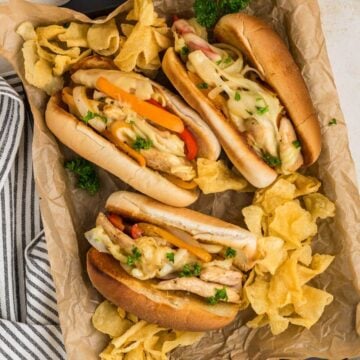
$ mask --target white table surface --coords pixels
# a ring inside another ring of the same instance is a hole
[[[340,102],[346,121],[348,128],[350,143],[350,147],[357,170],[358,183],[360,184],[360,52],[359,48],[360,40],[360,0],[318,0],[321,10],[321,17],[327,45],[328,52],[340,98]],[[0,74],[10,68],[0,57]]]

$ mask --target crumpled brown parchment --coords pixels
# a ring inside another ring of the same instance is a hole
[[[332,293],[336,299],[327,307],[319,322],[309,330],[293,326],[276,337],[272,336],[268,328],[248,329],[244,324],[254,316],[250,310],[242,311],[234,323],[220,331],[209,332],[200,343],[191,347],[178,349],[171,356],[175,359],[245,359],[304,358],[312,356],[335,359],[360,355],[360,305],[360,222],[359,213],[360,203],[353,162],[348,147],[347,130],[340,106],[327,55],[325,42],[321,27],[319,8],[315,0],[253,0],[248,12],[261,17],[272,25],[280,34],[288,45],[302,71],[321,122],[323,141],[323,149],[318,163],[310,169],[309,173],[318,177],[323,183],[322,191],[337,204],[337,216],[321,223],[319,235],[312,245],[317,252],[336,255],[336,259],[327,271],[311,283]],[[99,298],[96,292],[91,286],[85,272],[85,256],[88,246],[82,233],[93,225],[97,213],[111,192],[129,187],[100,169],[100,174],[102,185],[100,193],[92,198],[74,187],[74,179],[68,177],[63,167],[64,158],[71,158],[73,153],[57,142],[46,127],[43,116],[47,97],[41,92],[25,82],[25,87],[34,118],[34,131],[33,152],[35,180],[41,199],[42,216],[45,228],[49,257],[57,294],[59,315],[68,359],[95,359],[108,340],[93,329],[90,320]],[[23,61],[21,51],[22,40],[15,32],[18,25],[27,20],[36,25],[50,24],[75,20],[91,22],[86,16],[68,9],[32,4],[22,0],[10,0],[10,4],[0,6],[0,54],[10,61],[20,77],[24,79]],[[203,196],[191,207],[235,223],[242,223],[240,208],[251,201],[250,195],[229,192],[221,194]],[[180,0],[154,0],[160,14],[190,15],[192,1]],[[131,7],[131,2],[127,2],[114,11],[109,17],[121,15]],[[331,118],[337,118],[337,125],[329,127],[328,123]]]

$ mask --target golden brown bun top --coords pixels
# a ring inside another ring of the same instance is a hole
[[[149,222],[154,224],[171,226],[185,231],[191,234],[196,238],[200,240],[222,244],[228,246],[242,249],[249,259],[252,259],[256,251],[256,237],[248,231],[238,226],[226,222],[217,218],[186,208],[176,208],[162,204],[150,198],[140,194],[124,191],[119,191],[110,195],[105,206],[108,211],[115,212],[128,218]]]
[[[238,305],[227,303],[219,303],[214,306],[208,304],[202,299],[190,294],[163,291],[155,288],[152,281],[141,281],[131,276],[124,271],[117,260],[114,259],[111,255],[99,252],[92,247],[87,254],[87,271],[91,281],[96,289],[106,298],[116,305],[138,316],[138,317],[151,323],[156,323],[164,327],[185,331],[204,331],[221,328],[233,321],[239,309]]]
[[[242,13],[236,13],[227,15],[221,18],[217,24],[214,31],[215,37],[220,41],[231,45],[241,50],[255,67],[257,68],[264,77],[266,82],[271,86],[278,95],[286,109],[295,127],[297,134],[302,145],[302,150],[304,157],[305,165],[310,165],[316,161],[321,151],[321,136],[319,122],[308,91],[306,85],[298,67],[285,44],[278,34],[269,26],[261,20],[255,17]]]

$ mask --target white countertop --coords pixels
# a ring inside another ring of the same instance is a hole
[[[318,0],[321,10],[322,23],[327,45],[328,52],[334,75],[340,99],[340,103],[347,123],[350,143],[350,147],[357,170],[358,183],[360,184],[360,77],[360,52],[358,48],[360,41],[360,0]],[[5,72],[9,67],[0,57],[0,73]]]

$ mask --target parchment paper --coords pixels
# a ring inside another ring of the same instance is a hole
[[[322,191],[336,203],[337,213],[336,218],[322,222],[318,238],[314,240],[313,246],[316,251],[336,255],[336,259],[327,271],[315,279],[313,284],[332,293],[336,299],[327,307],[319,322],[309,330],[293,326],[280,335],[274,337],[267,328],[252,330],[243,325],[255,315],[248,310],[239,314],[235,322],[221,331],[210,332],[197,346],[176,350],[172,357],[178,359],[254,359],[318,357],[336,359],[360,355],[360,321],[356,314],[360,298],[360,230],[359,207],[360,203],[353,163],[348,146],[347,133],[328,59],[320,21],[319,9],[316,0],[253,0],[249,12],[263,18],[277,30],[289,46],[305,78],[321,122],[323,141],[323,148],[319,161],[307,172],[320,178],[323,183]],[[41,92],[25,82],[25,87],[34,117],[34,132],[33,151],[36,185],[41,198],[41,207],[52,272],[56,287],[60,322],[69,359],[95,359],[108,340],[92,328],[90,320],[99,298],[86,276],[84,264],[87,245],[82,233],[93,225],[98,211],[103,205],[107,196],[116,189],[127,189],[126,185],[100,169],[102,186],[99,194],[92,198],[74,187],[74,179],[69,177],[63,167],[64,158],[71,158],[73,153],[57,142],[46,127],[43,115],[47,97]],[[67,9],[31,4],[21,0],[11,0],[9,5],[0,6],[0,53],[10,61],[22,79],[24,79],[23,62],[21,51],[22,40],[15,32],[18,25],[25,20],[31,21],[34,25],[58,23],[72,20],[91,21],[86,16]],[[247,195],[229,192],[203,197],[192,207],[241,225],[241,207],[252,199]],[[192,1],[180,0],[156,0],[157,10],[168,15],[190,13]],[[115,16],[129,9],[132,3],[126,3],[108,16]],[[337,118],[337,125],[329,127],[328,122],[333,118]]]

